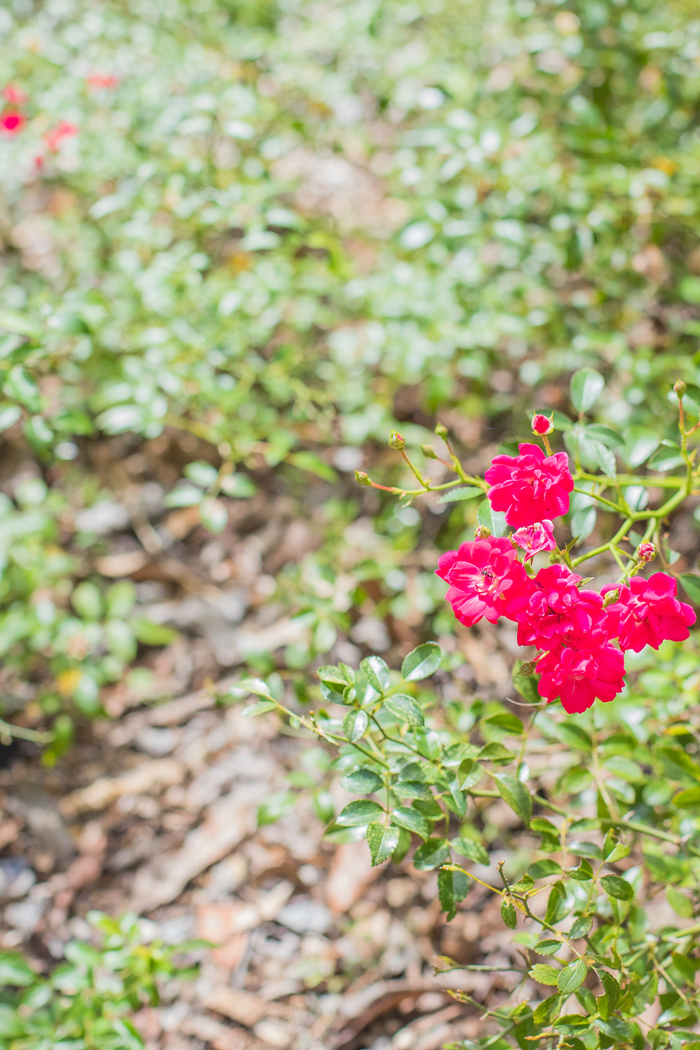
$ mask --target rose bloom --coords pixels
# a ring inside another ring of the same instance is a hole
[[[536,553],[555,549],[557,545],[553,533],[553,525],[550,519],[518,529],[513,535],[513,539],[519,547],[526,551],[525,560],[526,562],[532,559]]]
[[[57,152],[63,139],[74,136],[78,134],[78,127],[71,123],[62,121],[55,127],[46,132],[43,137],[44,141],[51,152]]]
[[[0,128],[6,136],[14,136],[20,133],[26,123],[26,119],[22,113],[12,110],[6,110],[0,117]]]
[[[28,101],[28,94],[20,88],[13,84],[8,84],[3,88],[2,93],[7,102],[14,106],[20,106]]]
[[[638,576],[630,578],[628,586],[620,586],[617,601],[606,608],[612,634],[619,637],[621,649],[640,652],[646,644],[657,650],[663,640],[683,641],[689,637],[689,627],[695,623],[696,616],[691,606],[677,599],[677,580],[664,572],[656,572],[647,579]],[[617,588],[613,585],[603,589],[604,594]]]
[[[501,614],[505,614],[508,602],[520,594],[525,593],[531,582],[517,558],[516,553],[508,539],[490,536],[461,544],[457,551],[451,551],[441,555],[436,573],[450,585],[445,598],[452,604],[456,618],[467,626],[472,626],[484,617],[494,624]]]
[[[107,74],[95,72],[91,74],[87,77],[87,81],[88,85],[91,90],[99,90],[113,88],[119,84],[120,78],[113,74]]]
[[[568,714],[581,713],[591,707],[596,698],[608,703],[623,689],[625,669],[623,653],[609,643],[599,647],[588,649],[574,649],[563,647],[544,653],[537,662],[537,669],[542,675],[537,687],[540,695],[551,702],[560,697],[562,705]]]
[[[531,426],[533,433],[534,433],[540,436],[545,436],[551,433],[554,429],[552,421],[547,417],[541,414],[535,414],[532,419]]]
[[[507,615],[518,622],[518,645],[534,645],[540,649],[550,649],[562,641],[576,649],[604,644],[608,638],[607,616],[600,593],[590,590],[578,590],[582,578],[563,565],[551,565],[540,570],[532,581],[528,578],[529,589],[509,602]]]
[[[519,454],[516,458],[505,454],[496,456],[485,474],[485,479],[491,487],[488,496],[493,510],[505,513],[507,523],[517,528],[532,525],[565,514],[569,508],[569,494],[573,488],[573,480],[569,470],[567,453],[563,452],[548,456],[537,445],[525,443],[519,445]]]

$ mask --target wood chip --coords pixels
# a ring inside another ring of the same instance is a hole
[[[232,1029],[216,1021],[204,1014],[187,1016],[182,1022],[180,1027],[182,1032],[195,1037],[205,1043],[209,1043],[216,1050],[268,1050],[267,1046],[251,1036],[248,1032],[238,1029]]]
[[[372,868],[370,855],[365,840],[352,843],[344,843],[338,846],[334,854],[325,890],[326,903],[332,912],[337,915],[346,913],[382,869],[379,866]]]
[[[130,576],[145,566],[148,560],[148,556],[144,550],[131,550],[108,555],[98,559],[95,564],[98,571],[101,575],[112,578]]]
[[[265,1016],[270,1013],[270,1004],[252,993],[241,991],[225,986],[218,986],[205,997],[203,1004],[206,1008],[212,1010],[248,1027],[252,1027]]]
[[[147,795],[180,782],[186,774],[186,769],[183,764],[172,759],[164,758],[144,762],[121,776],[113,778],[100,778],[87,787],[75,792],[61,800],[60,807],[63,814],[70,817],[85,811],[105,809],[117,799],[126,794]]]
[[[140,914],[172,901],[183,891],[188,882],[230,853],[241,841],[256,829],[258,807],[269,786],[263,782],[250,782],[239,787],[211,808],[210,815],[202,824],[187,835],[181,849],[164,853],[143,867],[136,873],[130,909]]]

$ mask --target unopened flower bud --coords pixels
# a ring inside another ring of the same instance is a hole
[[[655,559],[657,552],[654,544],[647,541],[639,545],[636,552],[640,562],[646,563]]]
[[[355,471],[355,479],[358,484],[362,486],[371,486],[371,482],[367,473],[362,471]]]
[[[440,437],[443,438],[447,437],[448,431],[446,426],[442,423],[438,422],[435,428],[435,434]]]
[[[486,527],[481,525],[477,525],[475,531],[475,539],[483,539],[487,538],[491,535],[491,531]]]
[[[679,398],[682,398],[686,392],[687,388],[686,384],[683,380],[679,378],[674,384],[673,389]]]
[[[437,455],[432,445],[428,444],[424,444],[420,447],[423,453],[428,459],[438,459]]]
[[[533,432],[539,436],[545,436],[553,432],[554,426],[551,419],[541,414],[535,414],[532,419],[531,426]]]
[[[397,431],[392,431],[388,443],[389,447],[399,450],[403,450],[405,446],[405,438]]]
[[[524,677],[531,677],[535,672],[535,662],[523,662],[516,673]]]

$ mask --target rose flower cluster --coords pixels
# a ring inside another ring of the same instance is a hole
[[[484,617],[493,624],[502,615],[518,624],[518,644],[535,646],[540,652],[536,661],[539,694],[550,703],[559,697],[567,713],[580,713],[592,706],[595,698],[609,702],[623,689],[625,649],[638,652],[647,644],[657,649],[664,639],[684,640],[696,618],[691,606],[676,598],[676,579],[660,571],[647,578],[635,575],[625,583],[605,587],[601,593],[581,587],[582,578],[562,563],[551,564],[535,573],[528,564],[537,552],[556,550],[551,519],[567,513],[573,481],[565,451],[549,456],[535,444],[519,444],[519,456],[497,455],[485,475],[492,510],[505,513],[506,523],[516,529],[508,539],[485,535],[440,556],[437,573],[449,586],[446,596],[460,622],[471,627]],[[638,568],[655,556],[654,545],[645,542],[638,550]],[[532,421],[535,433],[547,433],[536,425],[541,416]],[[524,551],[523,562],[518,558],[516,546]]]

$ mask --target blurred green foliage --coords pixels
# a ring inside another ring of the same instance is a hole
[[[0,1046],[5,1050],[49,1050],[61,1047],[72,1050],[141,1050],[144,1044],[130,1017],[144,1007],[160,1003],[160,983],[166,980],[191,977],[195,971],[177,967],[172,955],[201,946],[194,942],[173,948],[156,941],[145,944],[135,915],[128,915],[118,921],[100,913],[92,913],[89,918],[96,931],[99,945],[71,940],[65,948],[65,959],[46,977],[40,977],[21,955],[9,952],[0,953]]]

